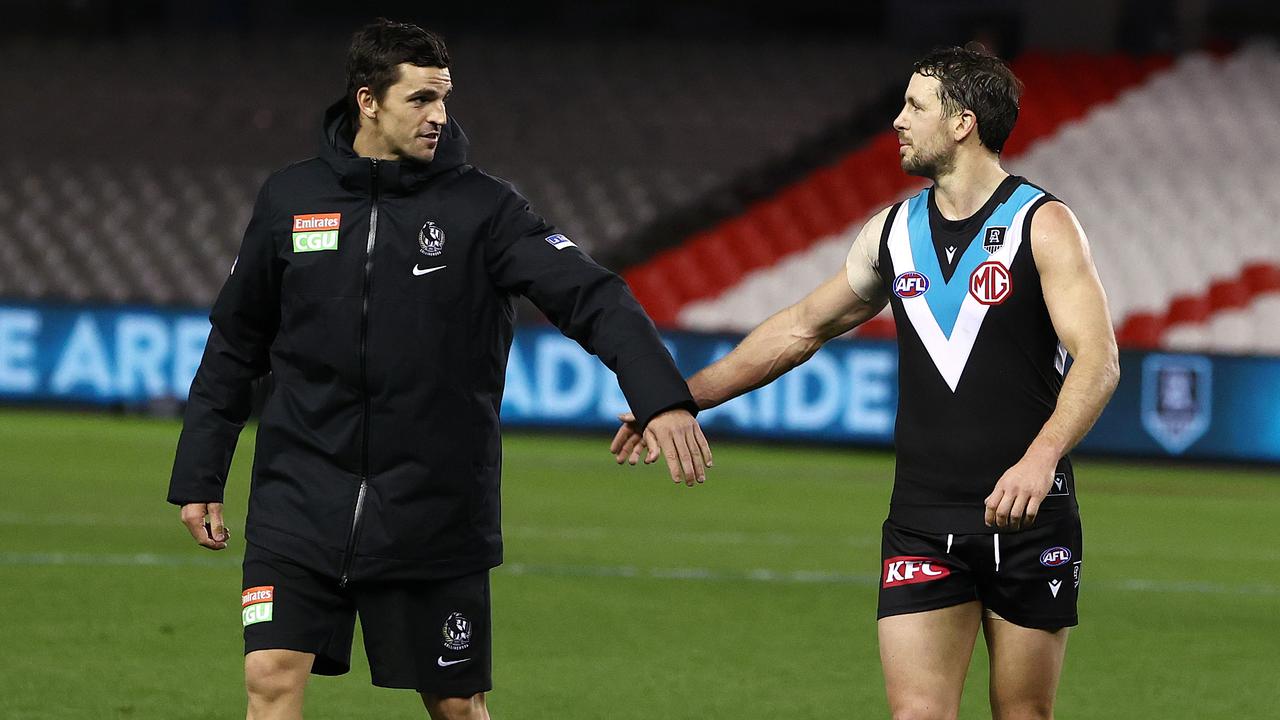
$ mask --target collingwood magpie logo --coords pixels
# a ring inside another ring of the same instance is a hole
[[[443,645],[450,650],[462,650],[469,647],[472,631],[472,626],[462,613],[455,612],[449,615],[442,629]]]
[[[421,252],[425,255],[431,257],[439,256],[442,252],[446,240],[446,236],[443,230],[432,221],[427,221],[420,231],[418,240]]]

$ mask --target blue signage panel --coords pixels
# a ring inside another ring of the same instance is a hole
[[[129,307],[86,307],[0,303],[0,402],[140,403],[164,398],[185,400],[210,328],[206,311]],[[1133,352],[1122,354],[1122,381],[1112,401],[1082,446],[1082,450],[1163,457],[1280,462],[1280,358],[1211,356]],[[700,415],[701,423],[714,435],[891,446],[897,399],[896,346],[890,341],[839,341],[828,343],[811,360],[769,385]],[[612,430],[627,406],[612,373],[573,342],[549,327],[531,327],[518,330],[510,359],[502,413],[506,427],[555,427]],[[681,370],[688,376],[731,351],[741,336],[672,332],[664,337]]]
[[[140,403],[159,398],[186,398],[210,329],[206,310],[177,311],[140,307],[96,308],[0,304],[0,400],[39,401],[43,400],[109,404]]]

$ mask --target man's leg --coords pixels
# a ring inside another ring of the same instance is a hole
[[[990,656],[990,701],[993,720],[1050,720],[1053,716],[1053,707],[1066,649],[1068,628],[1062,628],[1055,631],[1023,627],[998,617],[987,616],[984,621],[984,632]]]
[[[421,693],[424,704],[432,720],[489,720],[489,715],[487,710],[485,693],[481,692],[467,698],[451,697],[443,697],[426,693]]]
[[[250,651],[245,657],[245,681],[248,698],[247,720],[301,720],[305,687],[315,658],[315,654],[281,649]]]
[[[889,705],[894,720],[953,720],[957,715],[965,677],[982,617],[982,606],[973,601],[936,610],[885,617],[878,621],[879,645]]]

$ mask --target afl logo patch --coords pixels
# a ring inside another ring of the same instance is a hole
[[[442,253],[446,238],[444,231],[432,221],[427,221],[420,231],[418,240],[419,242],[420,250],[424,255],[432,257],[438,256]]]
[[[897,276],[893,283],[893,292],[900,298],[908,299],[923,295],[929,289],[929,279],[924,275],[915,271],[907,271]]]
[[[1063,565],[1070,561],[1072,556],[1071,552],[1068,548],[1061,546],[1055,546],[1043,551],[1040,557],[1040,562],[1043,566],[1050,567],[1055,567]]]

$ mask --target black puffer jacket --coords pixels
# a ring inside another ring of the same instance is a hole
[[[534,212],[510,185],[466,164],[467,138],[450,119],[431,164],[377,161],[354,154],[351,127],[338,103],[327,112],[321,156],[272,174],[261,190],[236,263],[210,314],[213,328],[190,394],[167,499],[173,503],[220,502],[236,439],[249,413],[251,381],[270,371],[274,381],[259,424],[246,539],[340,580],[447,577],[495,566],[501,562],[499,410],[513,329],[513,295],[527,295],[558,327],[617,373],[624,394],[641,422],[668,408],[696,408],[666,348],[623,281],[597,264]]]

